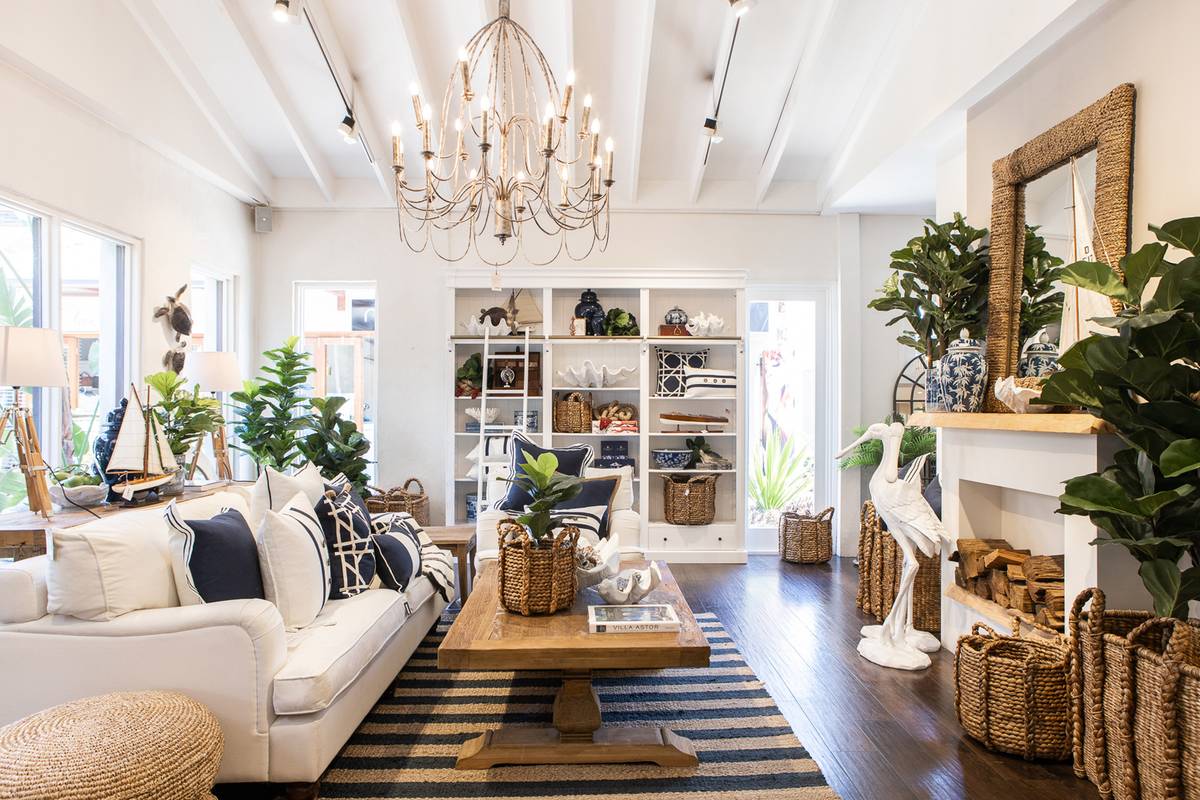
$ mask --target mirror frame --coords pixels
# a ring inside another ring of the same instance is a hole
[[[1119,260],[1128,253],[1130,232],[1135,93],[1132,83],[1126,83],[993,163],[987,339],[987,360],[989,388],[998,380],[1016,374],[1020,355],[1019,334],[1025,235],[1025,185],[1093,149],[1097,151],[1094,209],[1093,252],[1119,274]],[[985,411],[1012,413],[988,389]]]

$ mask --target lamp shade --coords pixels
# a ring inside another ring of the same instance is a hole
[[[56,329],[0,326],[0,386],[27,387],[64,387],[69,385],[67,372],[64,360],[62,335]]]
[[[187,354],[183,370],[182,377],[197,384],[202,391],[219,392],[237,391],[242,389],[243,384],[236,354],[229,352],[214,352],[196,351]]]

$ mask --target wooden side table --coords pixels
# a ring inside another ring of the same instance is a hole
[[[471,574],[476,553],[476,534],[474,525],[463,525],[459,526],[449,526],[427,527],[424,530],[434,544],[451,552],[458,559],[458,590],[460,600],[464,604],[470,592],[469,578]]]

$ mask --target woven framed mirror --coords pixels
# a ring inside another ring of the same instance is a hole
[[[993,386],[997,380],[1017,373],[1021,350],[1021,304],[1026,233],[1026,185],[1083,156],[1095,152],[1095,179],[1092,248],[1093,256],[1119,271],[1119,261],[1129,250],[1135,94],[1133,84],[1122,84],[1095,102],[993,163],[987,346],[988,382]],[[986,393],[986,411],[1008,412],[989,389]]]

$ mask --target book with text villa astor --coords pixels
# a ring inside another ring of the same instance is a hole
[[[667,604],[649,604],[645,605],[593,605],[588,608],[589,632],[594,633],[635,633],[658,632],[678,632],[680,628],[680,621],[673,607]]]

